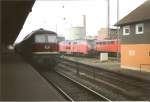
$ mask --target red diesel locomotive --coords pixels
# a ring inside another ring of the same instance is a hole
[[[71,41],[70,40],[66,40],[59,43],[59,52],[63,54],[71,54]]]
[[[118,44],[117,40],[97,40],[96,43],[95,50],[98,52],[115,52],[120,51],[120,44]]]
[[[110,53],[108,54],[112,57],[115,57],[118,51],[119,53],[120,51],[120,43],[119,45],[117,40],[88,40],[82,39],[84,40],[66,40],[59,43],[59,52],[62,53],[66,54],[79,55],[87,55],[94,56],[98,55],[99,57],[99,53],[104,52]]]
[[[59,51],[62,53],[76,55],[92,55],[94,52],[94,48],[95,44],[94,40],[88,40],[82,39],[84,40],[69,40],[63,41],[59,43]]]
[[[108,53],[110,57],[116,57],[117,56],[117,52],[120,53],[120,43],[119,45],[118,40],[98,40],[96,41],[95,50],[99,56],[99,53],[103,52],[107,52]]]

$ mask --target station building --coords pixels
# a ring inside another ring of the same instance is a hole
[[[136,69],[134,70],[146,71],[150,72],[150,0],[148,0],[145,2],[137,8],[122,19],[121,20],[117,22],[116,26],[118,26],[120,27],[121,39],[121,67],[123,68]]]

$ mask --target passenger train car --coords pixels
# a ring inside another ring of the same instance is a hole
[[[55,32],[42,29],[37,29],[39,30],[36,30],[32,32],[25,37],[23,41],[18,44],[16,44],[15,48],[16,52],[20,53],[22,55],[26,58],[31,59],[29,60],[33,60],[40,64],[46,65],[49,64],[53,65],[57,63],[56,62],[55,58],[58,56],[59,56],[58,49],[60,48],[58,47],[57,34]]]

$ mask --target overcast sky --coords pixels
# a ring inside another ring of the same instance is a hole
[[[97,35],[97,32],[100,28],[108,26],[107,25],[107,0],[37,0],[34,5],[32,9],[32,11],[28,16],[22,29],[16,41],[16,42],[20,42],[24,37],[32,31],[37,29],[42,28],[49,30],[55,31],[60,35],[66,36],[65,35],[65,34],[70,27],[81,26],[83,26],[82,15],[86,15],[86,21],[87,35]],[[123,18],[125,16],[140,5],[147,0],[119,0],[120,4],[118,5],[120,6],[119,11],[119,19]],[[117,21],[117,0],[110,0],[110,24],[112,28]],[[65,17],[65,21],[64,19]]]

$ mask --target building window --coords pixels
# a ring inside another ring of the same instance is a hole
[[[136,34],[143,34],[144,32],[144,24],[136,24]]]
[[[135,56],[135,50],[129,50],[128,53],[129,56]]]
[[[123,29],[123,35],[129,35],[130,33],[130,26],[124,26]]]

